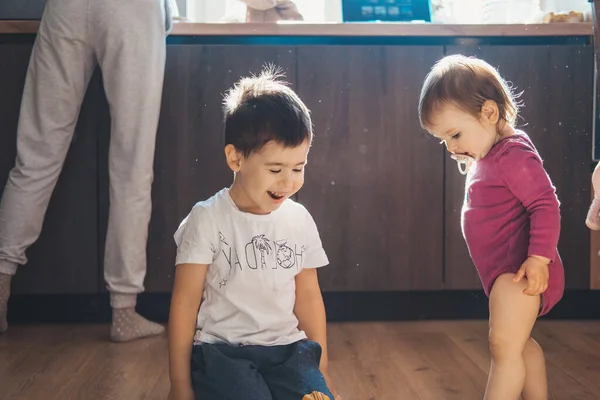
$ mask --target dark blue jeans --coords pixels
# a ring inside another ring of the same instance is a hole
[[[317,342],[303,340],[292,344],[281,346],[249,346],[237,347],[221,344],[205,344],[194,346],[191,363],[192,381],[196,398],[200,400],[329,400],[334,399],[319,368],[322,350]]]

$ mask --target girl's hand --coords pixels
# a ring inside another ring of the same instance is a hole
[[[519,282],[523,277],[527,276],[528,285],[526,289],[522,292],[531,296],[536,296],[545,292],[548,286],[549,274],[548,265],[550,260],[544,257],[538,256],[530,256],[523,264],[514,278],[514,282]]]

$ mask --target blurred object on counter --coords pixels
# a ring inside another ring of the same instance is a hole
[[[592,21],[591,9],[591,5],[588,0],[540,0],[541,8],[544,14],[543,22],[548,23],[576,23]]]
[[[303,21],[304,17],[297,7],[295,2],[290,0],[231,0],[226,3],[226,11],[224,17],[220,18],[220,22],[231,23],[241,23],[245,22],[254,23],[276,23],[279,21]]]
[[[275,23],[279,21],[300,21],[304,20],[295,3],[290,0],[241,0],[247,5],[246,16],[246,22],[255,23]]]
[[[551,12],[544,15],[543,20],[544,23],[571,23],[586,22],[586,15],[581,12],[571,11],[567,13],[565,12]]]

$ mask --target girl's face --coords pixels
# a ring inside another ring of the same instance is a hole
[[[450,103],[441,106],[433,120],[433,124],[428,128],[432,135],[441,140],[446,146],[448,151],[456,158],[462,158],[467,157],[477,161],[485,157],[495,143],[501,139],[502,135],[498,131],[499,116],[497,105],[491,101],[487,101],[483,104],[479,119]]]

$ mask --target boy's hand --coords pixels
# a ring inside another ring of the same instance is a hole
[[[167,400],[195,400],[193,391],[191,386],[185,385],[173,386],[172,384]]]
[[[533,296],[540,295],[547,290],[549,277],[548,265],[550,260],[544,257],[538,256],[530,256],[523,264],[514,278],[514,282],[519,282],[523,277],[527,276],[528,285],[526,289],[522,292],[528,295]]]
[[[321,371],[326,381],[328,387],[332,394],[333,394],[334,398],[333,400],[343,400],[341,396],[338,394],[333,385],[333,382],[327,371]]]

